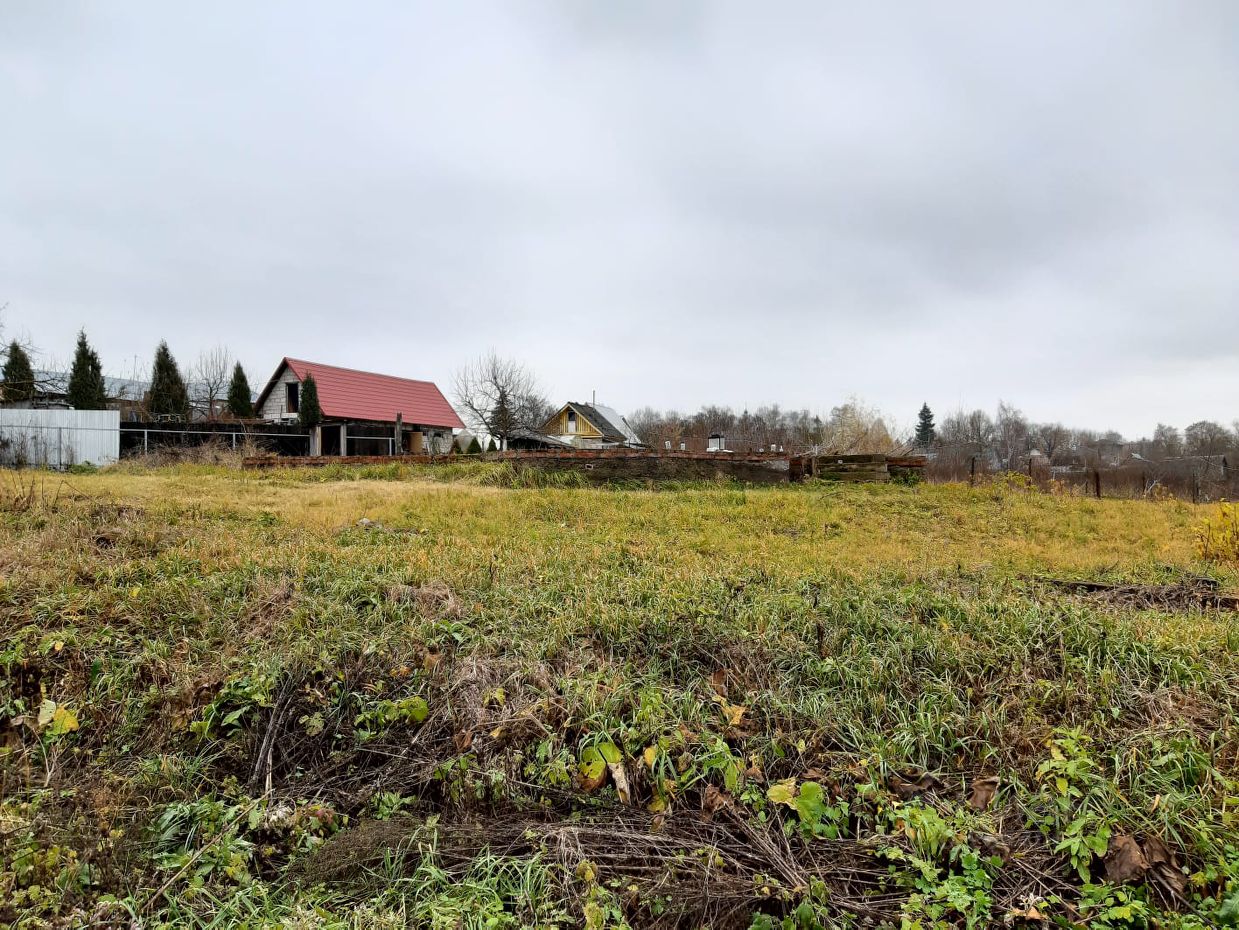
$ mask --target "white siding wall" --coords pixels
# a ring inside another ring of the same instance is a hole
[[[119,457],[119,427],[120,415],[118,411],[87,411],[52,409],[0,409],[0,464],[42,466],[61,468],[88,462],[98,466],[113,464]]]
[[[286,391],[283,385],[290,383],[300,383],[292,369],[284,365],[277,383],[258,412],[258,416],[267,420],[274,420],[295,418],[296,414],[290,414],[286,408]]]

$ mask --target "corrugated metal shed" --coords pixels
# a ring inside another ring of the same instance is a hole
[[[88,463],[101,466],[114,463],[119,457],[119,412],[52,409],[7,409],[0,409],[0,460],[3,464],[66,468],[72,465]]]

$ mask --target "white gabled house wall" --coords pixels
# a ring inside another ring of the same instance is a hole
[[[286,389],[283,385],[300,383],[299,379],[288,365],[284,364],[280,373],[277,384],[267,397],[257,414],[260,418],[273,421],[286,420],[293,420],[297,418],[297,414],[286,409]]]

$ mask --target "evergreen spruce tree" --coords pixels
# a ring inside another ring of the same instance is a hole
[[[496,443],[493,437],[489,441],[487,452],[494,452],[498,451]]]
[[[35,385],[33,369],[28,355],[17,342],[13,341],[9,347],[7,359],[3,367],[3,398],[7,403],[32,401],[35,396]]]
[[[234,366],[227,397],[227,408],[231,415],[239,419],[253,418],[254,414],[251,391],[247,378],[241,365],[239,361]]]
[[[99,355],[89,346],[84,331],[79,333],[73,362],[68,381],[66,399],[70,406],[78,410],[106,410],[106,393]]]
[[[934,417],[927,403],[923,403],[922,407],[919,412],[915,437],[917,444],[923,448],[928,448],[933,442],[936,436]]]
[[[312,374],[308,373],[301,384],[298,404],[299,410],[299,422],[303,427],[310,428],[321,425],[323,419],[323,415],[318,397],[317,386]]]
[[[471,441],[467,449],[467,454],[474,455],[482,454],[482,447],[476,435],[471,438]]]
[[[176,362],[165,341],[161,341],[155,353],[148,399],[148,412],[153,416],[169,416],[187,419],[189,412],[189,401],[187,389]]]

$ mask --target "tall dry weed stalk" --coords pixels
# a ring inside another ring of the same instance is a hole
[[[1197,550],[1201,558],[1211,561],[1228,562],[1239,562],[1239,506],[1232,504],[1223,504],[1216,515],[1200,525],[1197,530]]]

